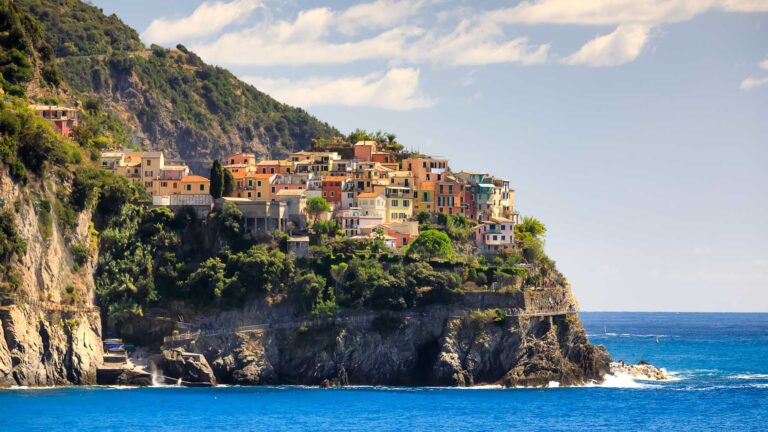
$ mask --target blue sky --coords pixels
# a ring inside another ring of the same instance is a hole
[[[282,101],[300,106],[346,133],[356,127],[393,131],[409,147],[450,158],[454,169],[484,170],[509,179],[516,190],[517,209],[548,224],[547,250],[571,282],[584,310],[768,311],[768,0],[542,0],[526,2],[377,0],[368,2],[292,1],[95,0],[96,4],[140,31],[143,41],[171,47],[181,42],[210,62],[224,67]]]

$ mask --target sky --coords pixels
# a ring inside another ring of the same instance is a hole
[[[282,101],[303,108],[346,133],[356,128],[391,131],[406,147],[451,159],[451,169],[484,171],[509,180],[516,191],[516,208],[521,214],[535,216],[547,224],[547,251],[570,281],[583,311],[768,311],[768,0],[533,0],[520,2],[428,0],[294,1],[246,0],[93,0],[109,14],[114,13],[139,32],[144,43],[173,47],[179,43]]]

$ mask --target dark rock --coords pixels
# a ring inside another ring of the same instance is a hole
[[[171,350],[165,350],[157,361],[156,366],[161,375],[168,378],[177,379],[181,379],[181,383],[216,385],[216,379],[212,370],[204,356],[200,354],[183,352],[180,348]]]

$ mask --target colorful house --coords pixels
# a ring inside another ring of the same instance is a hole
[[[193,175],[187,175],[182,178],[180,183],[182,195],[205,195],[210,194],[210,180],[204,177]]]
[[[57,132],[62,135],[67,137],[71,136],[73,128],[77,127],[79,123],[78,118],[79,114],[77,109],[52,105],[31,105],[30,108],[39,116],[48,121]]]
[[[293,167],[293,163],[289,160],[263,160],[256,164],[256,172],[263,174],[284,174],[288,175],[292,173]]]
[[[412,171],[414,178],[417,188],[422,182],[429,181],[438,182],[443,180],[443,176],[448,170],[448,159],[420,158],[410,158],[408,159],[404,159],[401,163],[401,169],[403,170]]]
[[[256,164],[256,155],[253,153],[244,153],[242,152],[227,156],[226,162],[222,165],[252,165]]]
[[[413,210],[414,214],[424,211],[431,213],[435,213],[435,196],[436,182],[423,182],[418,186],[416,187],[413,193],[414,208]]]
[[[481,223],[476,227],[475,236],[475,241],[476,245],[480,251],[485,253],[514,246],[514,220],[498,217],[491,217],[490,219]]]
[[[344,176],[327,176],[322,179],[321,184],[322,196],[333,208],[338,209],[342,208],[343,193],[349,191],[351,183],[349,178]]]
[[[437,182],[436,203],[436,208],[438,213],[443,213],[457,215],[463,214],[464,184],[454,177],[450,175],[446,175],[443,180]]]

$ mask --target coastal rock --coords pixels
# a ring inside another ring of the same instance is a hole
[[[652,381],[662,381],[669,380],[670,376],[665,371],[646,362],[642,361],[637,364],[627,364],[622,361],[610,363],[610,373],[613,375],[617,375],[622,374],[631,376],[633,378]]]
[[[69,245],[74,241],[88,241],[90,234],[91,211],[85,210],[76,216],[74,225],[65,228],[54,222],[47,228],[41,227],[40,210],[30,195],[55,203],[57,191],[64,185],[33,180],[23,188],[13,182],[5,170],[0,170],[0,202],[13,203],[14,223],[26,246],[26,252],[13,266],[20,283],[15,292],[5,295],[0,311],[0,385],[42,386],[96,383],[96,369],[102,360],[101,321],[97,314],[86,307],[93,302],[95,286],[92,275],[95,263],[94,257],[79,266],[75,266]],[[75,303],[86,308],[69,307]]]
[[[436,307],[417,317],[412,317],[384,326],[374,320],[339,323],[316,328],[263,330],[227,336],[202,337],[184,348],[205,354],[219,383],[232,384],[291,384],[330,387],[342,385],[412,385],[467,386],[494,384],[509,386],[544,386],[553,381],[565,386],[600,381],[609,368],[610,358],[604,348],[591,345],[577,316],[572,314],[525,318],[509,317],[500,322],[482,323],[452,316],[444,309]]]
[[[158,362],[157,367],[165,377],[176,379],[181,379],[182,383],[186,383],[216,385],[216,379],[212,370],[204,356],[194,353],[183,352],[180,348],[172,350],[164,350]]]

